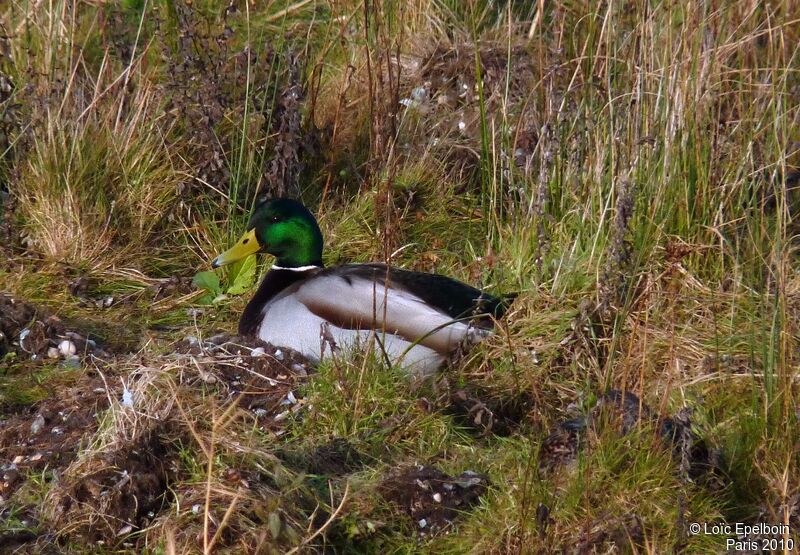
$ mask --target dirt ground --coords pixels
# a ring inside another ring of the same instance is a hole
[[[190,337],[166,347],[164,355],[112,352],[42,309],[7,295],[0,295],[0,346],[7,365],[18,375],[33,375],[53,365],[77,378],[71,383],[52,386],[48,396],[29,404],[5,402],[0,407],[0,519],[23,518],[25,524],[18,532],[6,531],[0,539],[0,546],[19,546],[42,539],[29,531],[33,528],[59,526],[59,533],[76,533],[86,541],[103,541],[148,526],[173,499],[170,488],[183,473],[179,459],[180,441],[192,442],[183,417],[176,406],[164,407],[149,397],[160,380],[171,380],[188,397],[203,391],[213,394],[221,407],[232,406],[246,413],[265,431],[280,434],[292,415],[304,407],[297,386],[309,376],[308,363],[295,353],[279,351],[259,341],[221,334],[204,341]],[[118,430],[106,446],[94,447],[91,442],[104,441],[102,428],[128,412],[130,417],[159,410],[159,420],[154,425],[144,420],[139,430]],[[43,508],[21,502],[36,495],[24,492],[42,486],[40,480],[60,479],[57,487],[51,488]]]
[[[420,535],[434,534],[442,531],[452,524],[459,514],[467,510],[477,503],[489,485],[488,477],[476,472],[466,471],[455,477],[451,476],[432,466],[419,465],[398,469],[385,479],[380,488],[381,495],[408,516]]]

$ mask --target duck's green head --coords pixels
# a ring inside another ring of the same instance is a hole
[[[214,268],[232,263],[256,252],[266,252],[276,257],[276,266],[291,268],[307,266],[322,266],[322,257],[323,241],[321,232],[315,218],[307,208],[298,201],[282,198],[260,201],[256,206],[249,221],[246,232],[235,245],[217,257],[212,263]]]

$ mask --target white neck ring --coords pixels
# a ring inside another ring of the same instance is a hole
[[[276,265],[272,265],[271,270],[284,270],[298,272],[303,272],[314,269],[319,269],[321,266],[314,265],[310,265],[295,267],[284,267]]]

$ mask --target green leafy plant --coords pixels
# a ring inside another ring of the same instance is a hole
[[[248,291],[255,281],[256,273],[256,256],[249,256],[244,259],[233,264],[229,268],[225,280],[224,287],[219,276],[215,270],[202,271],[195,274],[192,283],[196,288],[207,290],[207,294],[199,299],[199,304],[213,304],[223,300],[230,295],[240,295]]]
[[[219,277],[216,272],[212,270],[197,272],[192,281],[192,285],[197,288],[206,290],[208,293],[197,301],[201,304],[210,304],[218,300],[223,296],[223,292],[220,283]]]
[[[227,284],[228,282],[227,294],[232,295],[239,295],[245,292],[251,287],[255,280],[256,274],[256,257],[252,255],[232,265],[227,276]]]

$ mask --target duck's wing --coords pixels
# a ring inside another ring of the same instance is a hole
[[[416,342],[444,354],[451,352],[469,331],[469,323],[457,320],[471,315],[473,310],[481,306],[482,295],[480,291],[465,284],[442,276],[392,269],[387,271],[386,266],[375,264],[342,265],[328,269],[303,282],[292,294],[312,312],[339,327],[350,329],[371,329],[399,335],[409,341]]]
[[[455,319],[475,318],[475,324],[492,327],[491,317],[500,319],[517,294],[513,294],[497,297],[452,278],[443,275],[390,268],[387,281],[394,287],[408,292],[418,297],[428,304],[437,308]],[[375,279],[384,284],[387,280],[387,266],[382,264],[363,264],[354,266],[347,270],[348,275],[354,273],[368,279]]]

